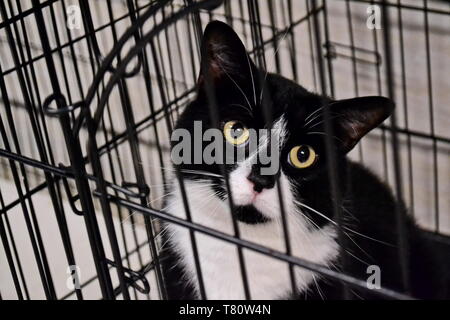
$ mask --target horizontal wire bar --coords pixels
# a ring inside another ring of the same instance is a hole
[[[41,169],[44,171],[54,174],[58,176],[69,177],[74,177],[70,170],[65,169],[54,166],[25,156],[19,155],[15,153],[2,149],[0,149],[0,157],[4,157],[30,166],[36,168]]]
[[[138,204],[112,195],[107,195],[107,199],[114,203],[150,216],[159,218],[163,220],[213,237],[236,245],[274,258],[316,272],[333,279],[342,281],[355,288],[362,289],[373,293],[378,296],[404,300],[416,300],[408,295],[402,294],[390,289],[382,288],[375,290],[368,289],[366,282],[343,273],[337,272],[320,265],[297,257],[286,255],[286,254],[243,239],[239,239],[235,237],[205,226],[190,222],[163,212],[150,208],[145,208]]]
[[[91,32],[87,32],[83,35],[76,38],[71,39],[71,41],[58,45],[53,49],[51,51],[52,54],[59,52],[68,47],[76,43],[86,39],[109,27],[114,24],[123,20],[129,18],[129,14],[126,14],[114,20],[107,24],[100,26],[96,28]],[[46,54],[42,54],[36,56],[21,64],[13,68],[8,69],[4,71],[1,75],[6,75],[26,66],[39,60],[44,58]],[[153,4],[150,3],[137,8],[137,12],[147,8]],[[59,0],[52,0],[53,2]],[[1,31],[1,26],[0,29]]]
[[[31,8],[22,12],[21,14],[17,14],[10,18],[1,22],[0,23],[0,29],[5,28],[5,26],[13,24],[20,20],[21,20],[39,10],[42,10],[47,7],[60,0],[47,0],[47,1],[40,3],[39,6]]]

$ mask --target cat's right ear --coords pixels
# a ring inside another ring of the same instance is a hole
[[[391,115],[394,109],[395,105],[393,101],[387,98],[379,96],[368,96],[336,101],[329,105],[332,114],[332,118],[335,125],[334,134],[342,144],[343,152],[349,152],[358,142],[358,141],[370,131],[382,123],[385,119]]]
[[[224,84],[235,82],[241,85],[256,73],[256,68],[247,53],[244,45],[238,36],[231,27],[224,23],[219,21],[211,21],[205,29],[201,45],[201,67],[199,79],[199,85],[202,85],[206,79],[212,81],[215,86],[221,86]]]

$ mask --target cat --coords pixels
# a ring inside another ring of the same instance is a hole
[[[214,91],[220,129],[224,131],[223,144],[245,145],[249,129],[273,128],[279,135],[279,170],[273,175],[261,175],[262,164],[254,161],[255,154],[225,166],[234,207],[231,215],[226,184],[220,165],[201,163],[196,164],[182,163],[176,165],[182,174],[192,221],[234,236],[233,219],[236,219],[241,238],[286,253],[278,188],[278,182],[282,191],[284,209],[289,235],[291,255],[363,279],[368,279],[368,265],[379,266],[380,285],[385,288],[402,291],[403,287],[397,239],[396,209],[400,211],[406,235],[409,294],[414,297],[428,299],[448,297],[448,279],[442,268],[450,259],[436,254],[433,246],[426,240],[402,203],[397,202],[388,187],[366,168],[347,159],[346,155],[363,136],[383,122],[394,111],[394,103],[388,98],[374,96],[337,100],[309,92],[298,84],[279,75],[263,72],[254,65],[238,35],[225,23],[214,21],[207,24],[201,44],[202,59],[197,96],[184,110],[175,127],[193,133],[195,121],[201,121],[203,129],[214,127],[210,114],[208,87]],[[297,266],[293,268],[294,284],[293,289],[288,263],[244,248],[243,252],[250,299],[371,299],[379,297],[373,292],[352,287],[345,292],[340,282]],[[195,239],[206,299],[246,299],[236,245],[196,232]],[[171,223],[163,223],[161,260],[168,299],[202,299],[195,265],[195,260],[189,230]],[[342,228],[340,234],[333,207],[327,148],[324,116],[325,108],[329,111],[333,136],[331,137],[336,180],[342,197],[340,205]],[[187,218],[180,185],[175,178],[165,202],[165,211],[179,218]],[[271,112],[264,117],[263,103],[269,104]],[[229,128],[235,130],[230,138]],[[265,148],[260,145],[256,152]]]

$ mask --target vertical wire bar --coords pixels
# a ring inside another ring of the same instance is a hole
[[[348,25],[348,29],[350,44],[351,51],[352,69],[353,76],[354,92],[355,96],[359,96],[359,90],[358,73],[356,57],[356,52],[354,34],[353,29],[352,18],[352,14],[351,9],[350,0],[346,0],[345,5],[346,3],[346,18]],[[358,145],[358,148],[360,161],[362,164],[364,160],[363,155],[363,151],[362,144],[361,141]]]
[[[23,193],[19,176],[16,165],[13,161],[9,161],[11,171],[21,206],[26,225],[39,273],[45,294],[49,300],[51,297],[46,278],[46,273],[39,255],[39,246],[35,238],[35,233],[31,222]],[[0,79],[0,88],[2,93],[2,97],[5,107],[11,130],[13,133],[13,139],[17,151],[18,149],[18,145],[17,136],[15,132],[15,128],[12,121],[12,114],[10,110],[10,105],[3,76]],[[7,151],[12,151],[7,137],[7,133],[5,127],[1,118],[0,119],[0,131],[4,144],[4,146]],[[22,175],[25,175],[25,169],[21,163],[19,165]],[[0,73],[3,71],[0,65]]]
[[[33,204],[31,198],[28,198],[29,209],[27,208],[23,194],[19,178],[15,164],[11,167],[17,191],[21,200],[22,209],[29,233],[36,261],[39,269],[44,290],[47,298],[51,299],[55,297],[54,289],[45,252],[37,223]],[[1,76],[0,81],[0,87],[9,125],[13,134],[12,136],[17,153],[21,153],[18,139],[12,115],[5,79]],[[40,135],[37,127],[28,93],[27,87],[23,73],[18,68],[17,74],[22,92],[25,100],[33,132],[37,140]],[[20,65],[19,57],[15,45],[14,39],[10,25],[5,26],[8,42],[14,63],[17,67]],[[22,179],[26,193],[29,193],[28,181],[25,169],[23,164],[18,164],[22,175]],[[3,20],[7,20],[7,11],[3,1],[0,5],[0,9]],[[7,139],[6,131],[3,131],[5,148],[9,151],[11,150]],[[39,139],[36,144],[41,152],[40,140]],[[2,69],[0,65],[0,73],[2,73]],[[3,129],[3,122],[0,122]]]
[[[382,95],[382,91],[381,68],[381,60],[379,57],[379,44],[377,32],[377,28],[373,28],[372,35],[373,35],[374,49],[377,57],[376,68],[377,93],[381,96]],[[384,176],[385,182],[388,182],[388,165],[387,152],[386,129],[381,127],[382,135],[381,139],[382,141],[382,152],[383,166]],[[375,4],[374,0],[371,0],[371,5]]]
[[[106,182],[103,176],[102,168],[98,152],[98,149],[95,137],[95,132],[93,129],[93,120],[88,113],[86,119],[88,127],[88,133],[91,138],[88,153],[89,151],[89,159],[91,163],[94,174],[97,178],[97,187],[100,194],[100,203],[105,222],[105,225],[114,261],[114,265],[119,281],[119,288],[125,301],[130,299],[126,278],[125,280],[124,268],[123,268],[120,250],[112,218],[112,214],[110,205],[106,197],[107,197]]]
[[[352,68],[353,78],[354,90],[354,94],[359,97],[359,86],[358,79],[357,66],[356,57],[355,44],[353,28],[352,19],[352,15],[350,3],[350,0],[346,0],[345,2],[346,6],[346,18],[348,25],[347,27],[349,36],[351,52]]]
[[[0,218],[0,236],[9,267],[11,276],[14,284],[18,299],[23,300],[24,299],[21,288],[18,276],[16,270],[13,258],[4,226],[3,219],[1,215]],[[0,198],[2,206],[2,211],[4,207],[4,205],[3,200],[0,193]],[[6,212],[5,215],[6,217]]]
[[[66,94],[69,101],[72,101],[72,92],[69,82],[64,55],[63,56],[63,51],[61,47],[61,41],[60,41],[58,24],[56,18],[55,10],[53,5],[50,5],[50,9],[51,21],[54,32],[56,46],[58,49],[58,54],[59,60],[61,64],[61,71],[62,71]],[[26,36],[26,32],[24,32],[24,36]]]
[[[118,205],[117,207],[120,223],[120,228],[121,236],[123,241],[123,245],[125,252],[125,260],[129,269],[133,268],[132,267],[130,259],[128,243],[126,239],[126,233],[122,222],[124,221],[123,216],[122,208]],[[111,179],[112,183],[117,184],[117,178],[115,173],[113,160],[110,152],[107,152],[107,158],[110,169]],[[106,128],[106,124],[103,116],[101,122],[101,126],[104,139],[108,142],[108,136]],[[122,181],[124,181],[123,178],[122,164],[121,163],[120,158],[118,158],[118,161],[120,169],[119,170],[122,175]],[[134,296],[137,300],[137,291],[134,287],[133,290]],[[118,197],[118,192],[114,189],[113,191],[115,196]],[[119,146],[115,144],[111,147],[115,149]],[[111,129],[113,136],[115,131]],[[125,196],[127,200],[129,200],[129,196]],[[139,261],[141,265],[142,265],[142,261]],[[131,211],[129,214],[132,215]],[[107,109],[109,112],[109,107]]]
[[[23,73],[18,70],[17,73],[21,88],[25,98],[26,105],[38,151],[42,159],[46,162],[46,155],[40,127],[34,109],[34,98],[31,92],[31,87],[29,76],[25,69]],[[31,217],[31,227],[33,231],[29,234],[36,241],[37,245],[35,254],[40,256],[35,258],[40,260],[45,273],[49,297],[53,299],[56,297],[52,278],[49,267],[45,249],[43,243],[39,226],[37,220],[32,198],[28,198],[29,209],[29,213],[24,211],[24,214]],[[26,61],[23,50],[20,42],[20,38],[16,24],[14,22],[13,29],[17,39],[14,39],[10,25],[6,25],[6,30],[7,36],[14,62],[17,66],[20,64],[19,56],[22,61]],[[18,153],[21,153],[12,116],[11,111],[8,107],[8,120],[14,133],[14,142]],[[29,193],[29,186],[27,174],[22,164],[20,164],[21,171],[23,179],[22,179],[26,193]],[[6,19],[7,14],[4,4],[2,4],[2,16]],[[46,174],[46,179],[49,183],[53,187],[51,176]],[[8,1],[9,6],[12,14],[13,9],[10,1]],[[4,89],[2,95],[8,96]],[[14,40],[18,42],[18,47],[15,46]],[[53,190],[50,189],[50,195],[53,196]],[[54,203],[54,198],[51,199]]]
[[[155,36],[155,43],[156,41],[155,48],[162,62],[160,65],[162,75],[164,75],[164,79],[163,84],[164,84],[163,89],[165,92],[165,96],[169,98],[170,101],[170,95],[168,85],[167,74],[164,60],[164,56],[162,53],[162,47],[160,38],[160,34],[159,34]],[[172,124],[174,124],[173,112],[172,114],[172,111],[169,115]],[[161,12],[162,18],[164,21],[165,17],[164,9]],[[157,24],[156,17],[155,15],[154,18],[154,23]]]
[[[214,128],[219,128],[218,108],[213,81],[209,72],[209,66],[206,62],[206,59],[201,59],[202,63],[201,68],[204,72],[204,89],[205,89],[208,102],[209,114],[213,129]],[[219,166],[221,173],[225,179],[225,185],[228,196],[228,200],[233,227],[234,236],[240,240],[240,230],[235,215],[233,215],[235,208],[230,185],[228,172],[226,171],[225,162]],[[239,264],[245,297],[246,301],[251,299],[250,290],[248,280],[248,276],[242,247],[238,245],[237,247]],[[198,39],[202,39],[202,30],[197,26]],[[200,48],[205,52],[201,52],[200,57],[206,57],[207,55],[206,48]],[[225,154],[223,154],[224,159],[225,161]]]
[[[342,270],[346,271],[346,261],[343,232],[343,226],[341,206],[342,202],[342,195],[338,186],[340,177],[337,175],[336,164],[334,160],[336,157],[332,139],[333,135],[333,130],[331,122],[330,109],[325,107],[323,112],[324,118],[324,125],[326,134],[325,139],[326,144],[327,162],[328,173],[330,180],[330,186],[332,198],[333,210],[333,216],[335,217],[338,228],[338,243],[341,249],[341,263],[343,267]],[[322,58],[321,30],[319,24],[319,18],[318,14],[313,14],[313,21],[316,43],[316,49],[317,53],[319,74],[321,93],[323,94],[327,94],[325,69]],[[338,281],[342,287],[343,299],[350,299],[349,289],[342,281]],[[312,0],[312,10],[316,11],[318,7],[316,0]]]
[[[89,192],[84,192],[86,187],[89,190],[88,184],[82,187],[83,192],[80,192],[80,202],[85,210],[84,214],[88,235],[92,250],[102,295],[104,299],[115,299],[116,297],[111,281],[108,264],[107,264],[100,233],[98,229],[98,223],[95,214],[95,210]],[[70,154],[73,150],[69,148],[69,157],[71,158],[72,166],[75,170],[75,175],[80,181],[76,179],[77,189],[80,190],[80,185],[84,185],[87,181],[84,179],[85,169],[83,165],[84,159],[77,154],[81,154],[81,149],[79,145],[79,141],[76,141],[76,147],[79,151],[75,150],[74,156]],[[74,67],[79,85],[80,96],[84,97],[83,89],[81,83],[80,74],[74,47],[74,42],[69,31],[67,31]],[[95,45],[90,42],[90,38],[86,36],[86,45],[89,53],[91,70],[93,75],[96,71],[95,60],[98,64],[98,56],[95,55],[93,47]],[[65,22],[67,20],[67,11],[63,2]],[[83,22],[88,27],[88,23],[83,18]],[[74,139],[69,132],[69,139]],[[82,1],[81,6],[86,5]],[[62,122],[67,120],[63,118]],[[83,206],[83,201],[85,202]]]
[[[74,43],[70,30],[68,28],[64,28],[66,29],[66,36],[67,36],[70,53],[73,63],[74,70],[79,96],[82,97],[84,96],[84,92],[80,75],[80,70],[77,62],[78,60],[77,56],[75,52]],[[61,2],[62,6],[63,10],[62,10],[64,22],[68,20],[67,11],[67,9],[64,1]],[[70,96],[69,94],[68,97],[69,104],[73,103],[71,94]],[[67,91],[71,91],[73,90],[69,90]]]
[[[95,139],[95,132],[92,125],[88,125],[91,137],[94,137],[91,142],[91,151],[90,155],[93,163],[92,164],[99,176],[99,180],[98,181],[100,189],[103,191],[101,195],[101,204],[102,206],[112,250],[119,278],[121,291],[124,298],[128,300],[130,298],[126,282],[117,238],[111,214],[111,208],[106,197],[106,188],[99,157],[97,145]],[[122,106],[126,115],[130,114],[125,109],[131,109],[129,100],[128,91],[126,87],[125,81],[122,77],[119,82],[119,94]],[[139,154],[137,154],[137,145],[130,139],[129,141],[131,150],[133,155],[133,163],[137,177],[137,179],[143,178],[143,174],[139,174],[141,167]],[[144,218],[147,233],[149,238],[150,246],[153,247],[154,241],[152,226],[149,226],[149,218]],[[94,48],[97,48],[96,37],[92,36],[93,41],[92,46],[97,52],[97,61],[100,57],[99,50]],[[86,27],[93,29],[91,16],[89,12],[86,13],[88,23]],[[126,120],[127,130],[129,133],[131,125]],[[145,199],[141,199],[141,204],[144,205],[147,203]],[[85,9],[89,9],[89,6],[86,2]],[[140,189],[144,186],[139,183]],[[131,138],[135,138],[134,136],[129,134]],[[93,120],[89,117],[89,121]],[[131,121],[131,117],[127,119]]]
[[[257,2],[254,0],[248,0],[248,5],[251,30],[253,45],[255,49],[255,56],[257,61],[257,65],[263,69],[263,70],[267,70],[267,66],[266,62],[264,49],[263,44],[263,39],[261,26],[260,21],[261,21],[259,13],[259,8]]]
[[[274,55],[276,70],[277,74],[281,72],[281,68],[279,56],[276,54],[280,44],[278,44],[278,40],[276,36],[277,31],[276,24],[277,26],[276,19],[276,5],[274,6],[272,1],[268,0],[268,4],[269,8],[268,7],[270,21],[272,36],[272,46],[274,51]]]
[[[400,164],[398,137],[398,129],[395,111],[391,116],[392,132],[392,149],[393,155],[396,198],[397,196],[396,207],[397,242],[400,260],[401,276],[402,287],[406,293],[410,293],[408,252],[407,233],[406,233],[404,217],[402,213],[401,202],[401,198],[403,193]],[[382,0],[382,21],[384,45],[386,68],[386,77],[388,93],[388,97],[395,101],[395,91],[392,64],[391,40],[390,33],[391,28],[388,4],[386,0]]]
[[[425,48],[426,46],[426,57],[428,93],[429,114],[430,130],[431,136],[435,138],[434,104],[433,93],[433,82],[432,77],[431,56],[430,39],[429,28],[428,5],[428,0],[423,0],[424,18]],[[439,183],[438,176],[437,145],[437,140],[433,138],[432,142],[433,154],[433,175],[434,189],[435,231],[438,234],[440,230],[439,199]]]
[[[201,52],[200,51],[200,46],[199,46],[201,38],[200,38],[203,29],[199,11],[196,11],[190,14],[190,16],[193,20],[192,22],[195,29],[194,35],[195,39],[195,43],[198,45],[196,47],[197,51],[197,56],[201,57],[200,56]],[[184,1],[188,4],[185,6],[189,6],[194,4],[194,0],[186,0]]]
[[[120,250],[112,216],[112,213],[110,205],[106,197],[107,192],[106,187],[106,183],[104,178],[98,150],[95,132],[92,119],[90,114],[87,110],[86,115],[86,122],[88,129],[89,141],[88,152],[88,156],[92,166],[94,173],[97,177],[97,187],[100,192],[100,202],[110,245],[114,261],[116,271],[119,281],[119,287],[123,297],[126,301],[130,299],[127,282],[125,278],[124,268],[122,262]],[[87,41],[90,54],[92,55],[93,50],[98,65],[101,56],[93,26],[89,5],[87,2],[81,2],[83,9],[85,27],[87,32],[91,34],[90,41]],[[91,66],[94,74],[95,69],[94,62]],[[59,87],[57,78],[54,83]],[[114,291],[112,299],[116,299]],[[42,28],[46,28],[44,24]]]
[[[207,93],[208,104],[211,121],[214,128],[219,128],[219,121],[217,111],[218,111],[216,99],[212,82],[212,80],[208,74],[208,71],[206,71],[205,74],[204,86]],[[231,192],[231,188],[229,180],[229,176],[223,163],[220,167],[221,173],[225,178],[225,182],[226,188],[228,195],[228,203],[229,201],[230,214],[232,217],[234,236],[240,240],[240,232],[238,224],[236,218],[233,214],[235,208]],[[245,296],[246,300],[250,300],[251,298],[248,281],[248,277],[242,247],[238,245],[237,248],[238,252],[238,256],[244,291]],[[206,70],[208,67],[205,63],[202,67],[204,66],[203,70]]]
[[[242,34],[244,41],[244,42],[247,46],[248,41],[248,37],[246,27],[244,16],[244,6],[243,8],[244,1],[238,1],[239,11],[240,16],[241,20],[242,28]]]
[[[309,42],[309,48],[311,55],[311,61],[313,76],[313,80],[315,91],[319,90],[318,89],[318,86],[316,70],[316,59],[314,53],[314,47],[313,36],[311,20],[309,17],[311,15],[310,4],[310,0],[306,0],[306,9],[308,18],[307,19],[307,26]],[[325,9],[324,10],[324,20],[326,20]],[[331,60],[327,55],[327,61]],[[325,43],[328,43],[327,39]]]
[[[197,74],[196,69],[196,65],[194,56],[193,51],[194,53],[194,47],[191,33],[189,33],[189,38],[188,40],[189,48],[191,64],[191,70],[192,76],[193,78],[192,83],[196,83],[197,82],[196,75]],[[190,19],[185,19],[187,26],[187,30],[191,31],[191,23]],[[193,42],[196,43],[198,42]]]
[[[168,55],[169,74],[171,79],[171,83],[172,89],[173,99],[176,99],[177,95],[177,86],[174,71],[173,63],[171,54],[172,50],[170,44],[168,32],[169,32],[169,28],[167,28],[163,31],[164,33],[164,37],[166,44],[166,48]],[[177,101],[175,108],[175,110],[177,114],[177,116],[179,116],[178,111],[178,103]]]
[[[234,19],[232,15],[231,5],[231,1],[230,0],[226,0],[224,1],[224,5],[225,17],[228,25],[230,25],[233,29],[234,25]]]
[[[5,205],[3,197],[0,188],[0,202],[1,208],[0,212],[3,211],[3,214],[0,214],[0,218],[1,220],[1,215],[4,215],[6,227],[7,234],[9,234],[9,238],[11,242],[12,252],[13,250],[15,260],[17,264],[20,277],[20,279],[22,283],[23,290],[25,294],[25,297],[28,301],[30,298],[27,284],[26,283],[24,274],[21,261],[18,252],[16,244],[10,223],[9,221],[8,214],[5,210]],[[7,236],[5,239],[8,240]],[[3,219],[2,222],[0,223],[3,223]]]
[[[9,161],[11,170],[19,199],[22,208],[22,212],[24,217],[27,229],[30,239],[34,255],[45,294],[48,299],[52,299],[52,295],[50,291],[49,286],[47,279],[47,275],[48,275],[43,262],[41,259],[40,248],[41,250],[40,243],[36,239],[35,232],[33,228],[32,221],[30,218],[28,209],[25,202],[25,198],[22,190],[20,181],[19,176],[16,165],[13,161]],[[0,132],[3,139],[5,148],[7,151],[11,151],[6,132],[5,127],[1,118],[0,119]],[[20,169],[22,174],[26,174],[24,172],[25,170],[22,164],[19,164]],[[6,106],[9,104],[9,100],[4,100]],[[3,81],[1,84],[3,90]]]
[[[160,70],[156,50],[153,41],[149,43],[150,45],[152,56],[154,63],[155,71],[161,100],[164,111],[165,120],[169,135],[173,132],[172,125],[170,121],[170,117],[168,113],[168,105],[164,90],[162,81],[163,77]],[[195,267],[196,272],[199,286],[200,295],[201,299],[205,300],[207,298],[206,295],[198,252],[197,244],[194,232],[191,228],[189,231],[191,244],[193,251]],[[184,180],[178,167],[175,167],[176,177],[179,183],[182,197],[183,204],[185,211],[187,221],[192,222],[192,218],[186,193],[184,182]]]
[[[403,24],[402,9],[401,0],[397,0],[398,14],[399,41],[400,51],[401,76],[402,82],[402,88],[403,110],[405,125],[405,130],[409,131],[408,101],[406,71],[405,53],[404,42]],[[412,142],[411,135],[407,133],[407,145],[408,167],[409,187],[410,203],[409,210],[413,217],[415,214],[414,189],[413,169],[412,152]]]
[[[334,99],[336,94],[335,90],[334,75],[333,68],[332,59],[330,55],[327,55],[327,66],[329,85],[329,93]],[[323,0],[323,11],[324,27],[324,31],[325,41],[328,45],[330,42],[329,28],[328,19],[328,15],[327,0]],[[321,78],[321,87],[323,92],[327,92],[326,86],[326,82],[322,82]],[[322,59],[321,54],[321,52],[317,52],[318,56],[317,58],[318,60],[318,65],[319,67],[322,63],[324,63],[319,61],[320,60]],[[324,69],[324,67],[320,68]]]
[[[298,74],[298,69],[297,71],[298,65],[296,51],[296,46],[295,35],[293,27],[293,15],[292,0],[287,0],[287,4],[288,22],[290,27],[289,30],[291,51],[290,56],[291,54],[291,65],[293,72],[293,79],[296,83],[299,79]],[[315,78],[315,74],[314,72],[314,76]]]
[[[287,255],[292,256],[292,251],[286,213],[283,198],[283,192],[279,177],[277,179],[277,194],[280,207],[281,220],[282,224],[282,229],[284,237],[284,242]],[[250,17],[250,22],[255,28],[255,32],[253,32],[254,37],[253,41],[256,48],[261,48],[262,54],[264,55],[264,48],[261,27],[260,17],[258,13],[252,13],[252,11],[256,11],[257,3],[255,2],[249,1]],[[266,123],[272,123],[273,119],[271,107],[272,107],[271,100],[268,91],[262,100],[263,117]],[[288,263],[290,283],[292,291],[295,296],[297,293],[296,279],[293,264]],[[261,89],[259,90],[264,90],[265,80],[261,73],[258,72],[258,79]],[[267,68],[264,56],[264,60],[259,59],[260,66],[264,71]],[[272,143],[269,136],[269,143]],[[256,32],[258,28],[260,32]]]
[[[11,242],[15,260],[18,266],[19,273],[21,278],[23,289],[25,293],[26,300],[30,300],[30,295],[27,283],[26,282],[24,273],[18,250],[16,244],[16,243],[10,222],[7,214],[5,214],[6,229],[10,240]]]
[[[152,80],[150,74],[149,59],[145,47],[142,51],[143,75],[145,80],[146,92],[151,114],[155,114],[154,102],[152,92]],[[153,238],[149,240],[154,243],[152,243],[150,248],[152,257],[155,263],[156,276],[159,290],[160,297],[165,300],[167,299],[167,294],[162,273],[162,267],[160,262],[156,243]],[[156,119],[153,125],[153,130],[155,135],[157,152],[161,168],[161,172],[163,183],[166,186],[166,178],[164,170],[164,163]],[[167,116],[167,104],[163,102],[164,112],[168,127],[167,128],[170,135],[171,129],[170,122]],[[159,72],[158,62],[156,59],[155,53],[152,46],[152,54],[154,61],[155,69]],[[161,99],[165,99],[162,88],[160,88]],[[139,19],[139,12],[137,12],[137,16]],[[160,80],[158,77],[158,84],[160,84]],[[140,30],[142,34],[142,28]],[[152,224],[153,226],[153,219]]]
[[[173,25],[176,43],[176,47],[179,59],[179,63],[181,67],[180,70],[183,81],[182,80],[183,88],[184,92],[188,91],[188,80],[183,66],[185,65],[183,60],[183,56],[180,43],[179,33],[177,28],[177,24],[175,21],[174,27]],[[172,15],[174,11],[172,4]],[[177,103],[177,107],[178,109],[178,105]]]
[[[44,172],[45,177],[48,185],[47,187],[49,192],[57,221],[68,265],[76,265],[74,254],[63,206],[61,206],[59,185],[54,180],[52,176]],[[41,118],[43,130],[42,139],[46,141],[47,145],[48,155],[47,157],[44,144],[42,147],[43,151],[40,151],[41,157],[43,161],[48,162],[53,165],[55,165],[54,159],[52,153],[50,140],[43,112],[38,84],[33,62],[28,65],[31,73],[33,84],[39,107],[38,111]],[[28,37],[25,29],[25,25],[23,19],[20,19],[21,25],[27,52],[27,57],[28,61],[32,60]],[[83,297],[80,289],[75,289],[77,298],[81,300]],[[19,16],[22,12],[19,1],[17,4]],[[31,93],[31,83],[29,83],[30,89],[30,95]],[[65,74],[66,82],[67,84],[67,77]]]
[[[123,111],[128,134],[127,134],[132,156],[133,164],[136,173],[137,183],[139,187],[139,191],[143,190],[146,186],[144,174],[142,166],[142,158],[139,149],[139,141],[137,137],[137,133],[132,131],[135,124],[135,122],[132,110],[128,91],[125,80],[120,80],[124,82],[119,86],[121,94],[124,100],[123,107]],[[153,260],[157,263],[158,261],[158,256],[155,241],[155,232],[154,227],[149,217],[144,216],[144,220],[146,227],[147,235],[150,241],[151,251]],[[141,198],[141,205],[146,206],[150,200],[145,198]]]
[[[114,296],[111,280],[106,262],[104,250],[97,222],[95,215],[95,211],[89,191],[89,184],[86,179],[86,173],[80,145],[70,131],[70,120],[68,115],[62,114],[60,118],[63,131],[73,168],[79,194],[81,205],[85,209],[84,214],[87,229],[96,268],[99,277],[99,281],[103,297],[113,300]],[[61,93],[55,65],[51,55],[51,50],[44,20],[41,10],[39,8],[39,1],[33,0],[33,7],[36,8],[35,13],[35,17],[48,71],[50,76],[50,80],[53,90],[56,95],[61,95]],[[64,108],[63,102],[58,100],[57,105],[59,109]]]
[[[117,35],[116,28],[114,22],[114,17],[112,7],[110,2],[108,2],[107,5],[108,16],[110,21],[108,22],[111,26],[111,30],[113,38],[114,47],[117,43]],[[120,227],[125,253],[127,263],[129,268],[131,269],[131,263],[129,259],[129,254],[128,247],[126,239],[126,234],[124,228],[123,223],[120,223]],[[141,269],[144,267],[140,250],[137,238],[136,229],[132,227],[132,234],[140,268]],[[110,161],[113,183],[116,183],[115,178],[114,169],[111,156],[109,152],[107,152],[108,156],[108,161]],[[110,105],[108,101],[107,108],[110,119],[111,128],[113,128],[113,121],[111,117],[112,115],[110,112]],[[106,136],[107,134],[105,125],[104,116],[102,116],[103,130],[105,137],[105,141],[108,141]],[[120,168],[120,172],[123,173],[122,166],[122,161],[118,156],[118,164]],[[120,221],[122,221],[122,211],[119,205],[118,210]],[[134,215],[130,213],[130,219],[133,226],[135,222]],[[137,292],[136,288],[133,287],[133,291],[135,299],[138,299]],[[122,176],[122,181],[125,181],[123,175]],[[117,146],[116,147],[117,156],[118,155]]]

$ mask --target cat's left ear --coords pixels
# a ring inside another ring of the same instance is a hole
[[[211,21],[205,29],[201,45],[201,51],[202,55],[201,68],[199,79],[199,84],[203,83],[208,72],[209,77],[214,83],[215,86],[219,86],[225,83],[236,82],[240,85],[255,74],[256,68],[247,53],[244,45],[238,36],[231,27],[224,23],[219,21]]]
[[[386,118],[390,116],[394,109],[395,105],[393,101],[387,98],[378,96],[368,96],[336,101],[329,105],[331,116],[334,126],[334,135],[339,139],[342,144],[342,148],[344,152],[349,152],[357,144],[360,139],[370,131],[382,123]]]

